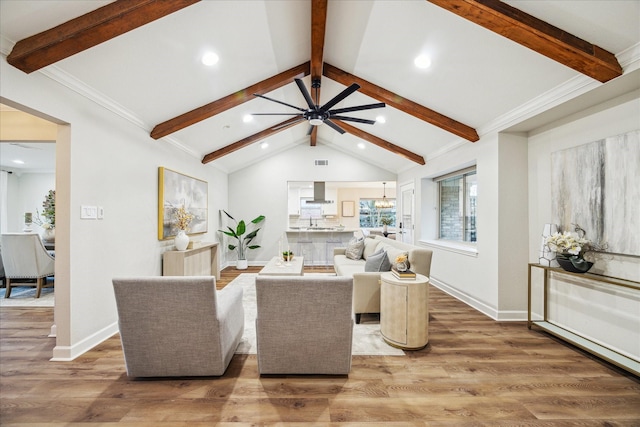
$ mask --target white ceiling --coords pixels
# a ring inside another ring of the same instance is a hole
[[[626,78],[621,77],[605,85],[423,0],[370,1],[364,0],[329,0],[323,61],[477,129],[479,134],[514,127],[523,132],[541,124],[532,117],[567,100]],[[203,1],[43,69],[49,76],[77,84],[78,90],[125,115],[150,132],[154,126],[310,60],[311,51],[310,2],[285,0],[237,1]],[[519,0],[506,3],[618,55],[625,72],[637,68],[640,37],[640,1]],[[263,130],[289,117],[283,116],[260,116],[248,125],[241,120],[246,113],[294,111],[263,99],[256,99],[163,138],[163,142],[177,145],[198,158]],[[1,52],[6,56],[15,42],[103,6],[108,1],[0,1]],[[387,123],[353,125],[428,159],[465,141],[452,134],[390,107],[380,110],[363,111],[349,115],[372,119],[383,113]],[[397,174],[417,164],[366,142],[364,150],[357,148],[360,138],[347,134],[341,135],[324,125],[319,127],[318,143],[346,152]],[[209,163],[230,173],[267,156],[308,142],[307,124],[301,124],[268,138],[269,148],[265,150],[257,143]],[[294,105],[306,105],[294,83],[267,95]],[[321,100],[322,104],[345,88],[323,76]],[[199,62],[200,55],[209,48],[220,56],[219,64],[208,68]],[[429,53],[433,65],[425,71],[414,68],[412,59],[420,53]],[[378,102],[357,92],[337,107]],[[628,78],[624,91],[640,87],[638,73]],[[570,108],[575,111],[588,107],[586,101],[574,101]],[[548,122],[556,118],[548,112],[543,119]]]

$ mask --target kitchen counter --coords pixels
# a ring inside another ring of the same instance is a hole
[[[359,229],[349,228],[339,229],[331,227],[314,227],[306,228],[302,227],[300,228],[290,228],[286,230],[290,247],[294,254],[303,256],[305,265],[333,265],[333,247],[346,247],[354,232]]]
[[[307,232],[320,233],[352,233],[358,230],[357,229],[351,228],[346,228],[342,229],[327,227],[309,227],[307,228],[302,227],[298,228],[290,228],[285,231],[288,233],[298,233],[302,232],[307,233]]]

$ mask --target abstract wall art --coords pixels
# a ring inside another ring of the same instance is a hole
[[[552,222],[557,223],[562,231],[573,231],[573,224],[577,224],[586,231],[586,238],[600,245],[606,245],[606,252],[636,256],[640,256],[640,129],[626,133],[551,153]]]

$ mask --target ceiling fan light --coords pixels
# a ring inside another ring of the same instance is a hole
[[[322,124],[323,122],[323,120],[318,118],[313,118],[309,120],[309,123],[314,126],[318,126]]]

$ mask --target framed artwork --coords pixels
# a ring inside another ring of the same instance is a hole
[[[551,183],[552,220],[564,231],[573,231],[576,223],[586,232],[586,238],[600,245],[607,245],[603,252],[636,256],[640,256],[640,216],[637,202],[640,198],[640,167],[640,130],[635,130],[624,134],[612,136],[582,145],[554,152],[551,156]]]
[[[158,220],[158,240],[172,239],[177,233],[174,216],[175,209],[183,207],[194,216],[189,228],[188,234],[199,234],[208,232],[208,182],[194,178],[163,167],[159,167]]]
[[[355,215],[355,202],[353,201],[343,201],[342,204],[342,216],[345,217],[354,217]]]

